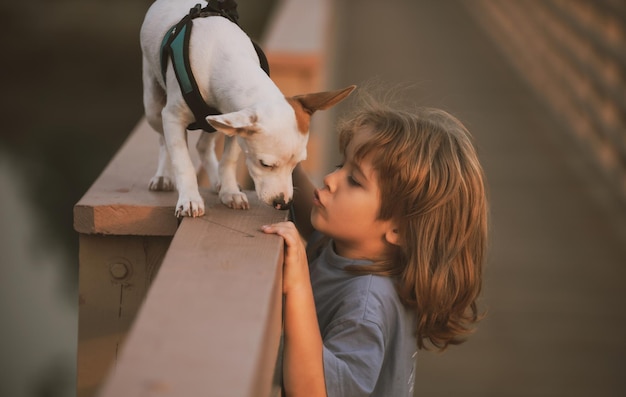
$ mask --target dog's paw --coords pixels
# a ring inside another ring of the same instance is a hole
[[[176,205],[175,216],[179,218],[187,216],[188,217],[199,217],[205,215],[205,209],[204,202],[201,196],[197,195],[192,198],[181,196],[178,201]]]
[[[246,194],[243,192],[233,192],[235,193],[227,192],[220,192],[220,199],[222,203],[230,208],[235,209],[244,209],[246,210],[250,208],[248,200]]]
[[[154,176],[149,183],[149,190],[154,191],[172,191],[176,188],[173,180],[168,177],[164,176]]]

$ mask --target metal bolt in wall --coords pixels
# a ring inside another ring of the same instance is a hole
[[[126,264],[122,263],[114,263],[110,265],[110,272],[113,278],[119,280],[123,279],[128,276],[129,272],[128,266]]]

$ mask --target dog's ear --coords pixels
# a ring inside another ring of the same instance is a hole
[[[258,129],[256,124],[258,119],[256,112],[253,110],[248,108],[240,111],[228,113],[220,115],[207,116],[206,121],[217,130],[229,136],[233,136],[239,134],[251,134],[257,131]]]
[[[327,109],[335,105],[344,99],[356,89],[355,84],[339,90],[314,93],[295,96],[294,99],[300,102],[306,112],[311,116],[315,111]]]

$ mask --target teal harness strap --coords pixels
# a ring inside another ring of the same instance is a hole
[[[210,0],[208,5],[203,10],[199,3],[165,35],[161,45],[161,71],[165,82],[168,60],[172,61],[173,68],[184,99],[195,117],[195,122],[191,123],[187,128],[191,130],[201,129],[207,132],[215,132],[214,128],[206,121],[206,116],[221,114],[219,110],[207,104],[200,92],[192,72],[188,52],[190,36],[194,18],[220,15],[237,24],[236,3],[232,0]],[[269,76],[269,66],[266,58],[260,47],[253,42],[254,47],[259,57],[262,68]]]

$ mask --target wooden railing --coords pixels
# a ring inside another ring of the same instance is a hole
[[[173,214],[178,192],[150,192],[146,186],[155,169],[158,150],[158,136],[142,119],[117,154],[74,209],[74,226],[79,235],[79,327],[77,385],[77,397],[164,396],[273,396],[279,394],[281,321],[282,315],[282,240],[276,236],[263,234],[259,226],[287,219],[287,212],[275,210],[259,202],[254,191],[247,191],[251,206],[249,211],[233,211],[222,205],[216,195],[209,192],[200,173],[201,191],[206,204],[206,216],[179,221]],[[272,69],[272,77],[286,95],[322,89],[326,24],[331,2],[326,0],[313,4],[304,0],[292,0],[276,11],[269,36],[262,42]],[[284,39],[292,38],[291,31],[300,31],[299,18],[293,15],[306,14],[312,26],[298,48]],[[312,135],[310,145],[314,153],[322,134]],[[319,164],[310,162],[304,165],[313,173]],[[191,133],[190,148],[198,133]],[[319,116],[311,128],[320,124]]]
[[[114,370],[101,396],[136,396],[156,394],[193,396],[191,392],[210,388],[212,395],[242,395],[270,395],[277,358],[281,324],[281,265],[282,241],[259,231],[260,225],[286,219],[286,212],[276,211],[256,200],[254,192],[248,192],[251,203],[250,211],[233,211],[222,205],[216,196],[203,189],[202,193],[207,206],[207,216],[194,219],[183,219],[179,227],[173,212],[177,193],[149,192],[146,187],[157,152],[155,133],[143,121],[109,166],[75,208],[76,229],[80,234],[80,291],[78,374],[80,395],[92,395],[114,363]],[[135,321],[126,341],[125,336],[136,315]]]

